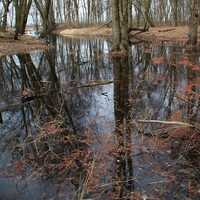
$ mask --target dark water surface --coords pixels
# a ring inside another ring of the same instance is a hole
[[[55,47],[46,52],[36,51],[29,54],[21,54],[0,58],[0,193],[0,200],[33,200],[110,199],[174,199],[181,200],[200,199],[200,154],[199,150],[200,90],[200,51],[188,48],[180,44],[158,43],[159,44],[141,43],[130,47],[129,56],[120,58],[116,55],[111,57],[109,53],[111,46],[110,41],[105,39],[75,39],[58,37],[51,38],[50,43]],[[163,121],[182,122],[192,124],[196,128],[181,127],[179,123],[171,124],[163,123]]]

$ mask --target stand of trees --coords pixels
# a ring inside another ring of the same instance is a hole
[[[175,25],[175,26],[188,24],[190,28],[190,33],[189,37],[192,44],[196,42],[197,29],[199,21],[199,13],[200,4],[198,0],[122,0],[48,0],[0,0],[0,26],[1,30],[6,30],[6,27],[10,26],[14,26],[16,31],[15,39],[20,34],[24,34],[27,23],[31,23],[31,25],[38,24],[42,27],[42,31],[44,35],[49,33],[55,26],[55,24],[82,25],[103,24],[112,20],[115,34],[113,34],[114,40],[114,49],[118,49],[118,46],[126,46],[123,38],[127,37],[127,28],[132,26],[137,27],[144,26],[145,24],[151,27],[158,25]],[[116,43],[122,43],[120,45]]]

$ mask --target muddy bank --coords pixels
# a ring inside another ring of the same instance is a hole
[[[130,34],[133,36],[135,36],[140,39],[151,41],[156,41],[154,40],[161,41],[172,41],[183,42],[187,42],[188,38],[188,27],[186,26],[173,27],[171,26],[161,26],[163,27],[158,27],[152,28],[147,32],[145,32],[141,33],[137,31],[132,31]],[[76,28],[63,28],[65,27],[59,28],[60,29],[54,31],[55,34],[58,34],[64,36],[71,36],[75,37],[80,36],[103,36],[107,37],[111,36],[112,32],[111,28],[99,26],[100,27],[96,27]]]
[[[188,40],[188,38],[189,30],[187,26],[171,27],[173,26],[162,26],[164,27],[160,27],[150,28],[151,29],[147,32],[141,33],[136,36],[139,38],[141,38],[145,40],[156,41],[154,40],[160,41],[164,41],[181,42],[187,42]],[[131,34],[135,34],[133,31]]]
[[[112,35],[112,31],[111,28],[105,27],[101,27],[101,26],[99,27],[89,27],[73,28],[67,28],[65,27],[59,28],[53,32],[56,33],[54,34],[65,36],[71,36],[75,37],[80,36],[90,36],[94,37],[99,36],[104,37],[108,37]]]
[[[13,38],[14,38],[12,33],[4,33],[0,32],[0,57],[17,53],[26,53],[35,50],[46,50],[49,48],[47,44],[43,41],[35,38],[34,37],[25,35],[26,36],[20,36],[18,40],[14,40]]]

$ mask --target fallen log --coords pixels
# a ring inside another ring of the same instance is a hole
[[[171,28],[167,29],[163,29],[157,31],[159,32],[169,32],[177,29],[175,28]]]
[[[129,34],[131,31],[136,31],[145,32],[149,31],[149,30],[148,26],[147,28],[145,27],[143,28],[129,28],[129,32],[128,30]]]
[[[13,103],[8,104],[6,105],[0,106],[0,114],[4,112],[6,112],[11,111],[26,105],[32,101],[43,97],[47,97],[50,93],[55,92],[59,92],[56,90],[51,90],[45,93],[37,94],[36,95],[34,94],[26,96],[26,95],[24,96],[16,97],[16,101]],[[68,90],[77,89],[93,87],[104,85],[108,85],[114,83],[114,81],[98,81],[94,82],[77,86],[73,87],[69,87]],[[1,117],[0,119],[0,124],[1,122]]]
[[[135,122],[140,123],[144,123],[157,124],[170,125],[183,127],[188,128],[192,128],[196,130],[200,133],[200,128],[197,124],[195,125],[196,124],[191,124],[186,122],[174,121],[169,121],[153,120],[138,120]]]

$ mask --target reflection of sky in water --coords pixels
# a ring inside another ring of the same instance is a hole
[[[73,105],[72,114],[78,124],[87,128],[89,124],[93,125],[93,129],[99,130],[99,132],[109,132],[113,130],[108,127],[113,127],[114,115],[113,92],[113,85],[111,84],[96,87],[79,89],[78,94],[71,89],[71,93],[67,88],[71,88],[96,80],[114,80],[113,75],[112,62],[108,55],[110,44],[107,40],[99,39],[90,40],[84,39],[66,39],[59,37],[56,39],[50,39],[54,47],[46,54],[35,51],[30,54],[33,65],[40,76],[42,81],[56,81],[51,79],[52,68],[55,73],[52,77],[57,77],[59,83],[62,91],[69,93],[66,97],[69,101],[69,104]],[[152,57],[165,57],[168,63],[170,63],[171,51],[173,55],[173,46],[166,47],[160,46],[156,47],[140,46],[132,46],[132,81],[131,85],[133,94],[137,87],[141,88],[138,94],[139,99],[138,104],[137,111],[134,115],[138,118],[144,118],[143,113],[148,112],[152,113],[150,117],[166,120],[168,107],[171,102],[171,110],[178,110],[181,103],[174,96],[172,101],[171,98],[172,93],[177,92],[181,93],[188,83],[187,78],[187,68],[183,66],[175,69],[170,68],[170,64],[164,63],[160,65],[152,65],[151,60]],[[2,92],[10,96],[1,96],[1,107],[8,102],[12,104],[17,102],[15,96],[12,98],[13,91],[19,91],[22,83],[20,73],[20,69],[24,64],[26,67],[26,74],[29,67],[29,63],[22,63],[17,56],[7,57],[3,61],[6,65],[3,64],[5,71],[5,88]],[[13,60],[17,66],[18,74],[12,71]],[[146,48],[152,48],[151,54],[142,52]],[[12,85],[9,79],[12,73],[14,73]],[[7,120],[9,114],[3,113],[4,120]],[[13,120],[19,118],[21,111],[17,112],[18,117],[13,116]],[[176,60],[180,59],[181,54],[177,54]],[[175,84],[175,91],[172,91],[172,84]],[[175,50],[182,52],[181,47]],[[1,132],[5,132],[4,124]],[[9,123],[9,126],[14,126],[14,123]],[[79,114],[76,117],[77,109]]]
[[[113,88],[112,84],[107,86],[102,86],[100,90],[96,91],[93,92],[93,96],[90,102],[92,106],[87,110],[86,111],[81,122],[84,127],[86,128],[90,128],[92,132],[105,133],[110,133],[113,131],[114,125],[113,123],[114,119],[114,114],[113,95]]]
[[[125,100],[129,106],[129,111],[133,121],[139,119],[153,119],[166,120],[170,117],[172,113],[180,110],[186,112],[187,108],[184,102],[177,99],[175,94],[184,94],[184,89],[188,83],[188,76],[189,72],[186,66],[180,66],[174,69],[170,64],[171,58],[173,54],[173,46],[158,46],[154,47],[141,45],[132,47],[132,53],[129,76],[124,81],[128,81],[128,96],[124,97],[120,91],[114,91],[114,85],[122,80],[118,80],[113,84],[92,87],[76,88],[83,84],[94,83],[91,81],[103,81],[114,80],[120,74],[115,74],[115,72],[112,60],[108,55],[110,47],[110,42],[102,39],[89,40],[85,39],[64,39],[58,36],[57,40],[50,40],[54,46],[50,51],[45,53],[39,52],[32,52],[28,58],[30,63],[26,63],[23,59],[19,59],[18,55],[3,58],[1,62],[3,70],[2,93],[7,95],[0,95],[0,109],[8,103],[8,111],[2,113],[3,123],[0,127],[0,149],[1,153],[0,160],[0,168],[5,168],[12,159],[12,150],[13,144],[20,144],[27,131],[36,132],[48,116],[51,116],[49,105],[58,110],[62,107],[62,99],[66,100],[75,125],[79,131],[83,132],[87,130],[95,134],[112,133],[115,129],[114,95],[119,95],[120,99],[129,98]],[[35,182],[27,180],[27,185],[20,197],[16,188],[16,184],[8,178],[0,179],[0,195],[3,197],[8,194],[8,190],[20,200],[25,200],[28,194],[34,194],[36,200],[46,190],[53,192],[48,197],[49,199],[51,195],[55,196],[56,188],[52,189],[55,185],[51,181],[45,180],[39,180]],[[45,98],[37,99],[31,103],[20,107],[20,92],[22,88],[22,72],[26,74],[26,78],[25,83],[34,91],[38,85],[34,81],[33,73],[29,71],[30,67],[35,69],[34,73],[38,75],[44,83],[44,87],[50,88],[56,85],[58,90],[53,92],[53,94]],[[154,172],[144,178],[144,172],[151,172],[151,166],[150,161],[147,165],[139,166],[146,161],[144,156],[134,157],[134,172],[136,177],[141,178],[138,183],[138,187],[148,188],[149,182],[155,182],[159,180],[159,176]],[[158,65],[152,64],[152,58],[164,56],[168,62]],[[157,155],[154,159],[155,163],[169,158],[167,155]],[[140,136],[135,136],[134,146],[142,142]],[[176,60],[180,59],[182,50],[181,48],[177,48]],[[9,110],[9,105],[19,104],[17,108],[13,110]],[[146,48],[151,48],[151,53],[144,53]],[[57,94],[62,90],[62,96]]]

